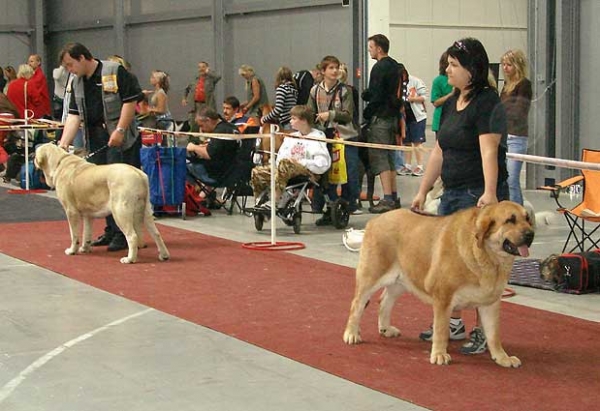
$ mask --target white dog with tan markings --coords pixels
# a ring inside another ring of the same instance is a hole
[[[48,143],[37,147],[35,157],[35,165],[42,170],[48,185],[56,188],[56,194],[66,213],[70,229],[71,246],[64,251],[68,255],[91,252],[92,232],[92,219],[96,217],[104,217],[112,213],[116,223],[125,235],[128,245],[128,255],[120,259],[121,263],[133,263],[137,261],[138,247],[145,248],[142,225],[145,225],[157,245],[161,261],[169,259],[169,253],[154,222],[152,209],[149,199],[149,184],[147,175],[142,171],[132,166],[125,164],[95,165],[81,158],[66,152],[54,144]],[[83,242],[80,242],[81,221],[83,220]]]
[[[373,219],[367,224],[356,273],[355,293],[343,338],[346,343],[353,344],[361,342],[359,322],[370,297],[378,290],[384,287],[379,308],[379,333],[387,338],[401,335],[399,329],[391,325],[390,319],[395,300],[405,291],[411,292],[425,302],[432,304],[434,313],[432,346],[430,363],[440,365],[449,364],[451,359],[447,351],[449,332],[449,323],[452,310],[474,307],[478,309],[492,358],[498,364],[505,367],[518,367],[522,364],[517,357],[507,355],[501,344],[499,330],[499,318],[502,293],[507,283],[515,256],[527,256],[534,234],[529,216],[523,207],[515,203],[505,201],[483,208],[471,208],[444,217],[422,215],[406,209],[391,211]]]

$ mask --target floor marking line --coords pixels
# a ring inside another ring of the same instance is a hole
[[[0,403],[4,402],[21,383],[31,374],[51,360],[56,357],[69,348],[71,348],[79,343],[113,327],[124,323],[130,320],[141,316],[155,310],[152,307],[119,319],[73,339],[59,346],[53,350],[40,357],[17,375],[17,376],[3,386],[0,390]]]

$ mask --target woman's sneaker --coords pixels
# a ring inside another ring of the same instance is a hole
[[[466,355],[471,355],[483,353],[487,350],[487,344],[485,335],[482,329],[478,327],[474,327],[470,334],[469,341],[461,347],[460,352]]]
[[[449,340],[462,340],[466,338],[466,332],[464,324],[461,318],[458,323],[454,324],[451,321],[450,326]],[[423,332],[419,336],[419,338],[424,341],[431,341],[433,336],[433,329],[431,328]]]

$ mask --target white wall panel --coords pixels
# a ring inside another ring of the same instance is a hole
[[[434,77],[438,75],[438,63],[440,55],[455,41],[464,37],[476,37],[485,45],[491,63],[498,63],[501,55],[508,49],[519,48],[527,53],[527,0],[390,0],[390,55],[405,64],[410,73],[422,79],[430,88]],[[433,107],[429,102],[428,112],[433,113]]]

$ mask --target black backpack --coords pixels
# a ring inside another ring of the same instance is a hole
[[[302,70],[296,73],[295,73],[293,77],[296,83],[298,91],[297,104],[300,105],[306,105],[309,99],[310,91],[314,84],[314,79],[310,71],[306,70]]]

